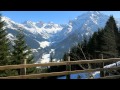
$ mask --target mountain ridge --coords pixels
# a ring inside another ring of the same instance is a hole
[[[11,41],[12,43],[15,38],[14,36],[16,35],[18,29],[24,29],[25,39],[27,43],[32,49],[34,53],[36,60],[36,61],[45,62],[49,62],[50,54],[53,53],[54,53],[53,57],[55,61],[56,60],[62,59],[65,51],[66,53],[69,49],[70,48],[83,40],[84,36],[88,37],[88,38],[96,31],[100,28],[104,27],[105,24],[109,17],[110,16],[105,15],[98,11],[89,11],[79,16],[74,19],[69,21],[68,24],[57,24],[52,22],[46,23],[45,23],[42,21],[38,22],[26,21],[22,23],[17,23],[11,20],[11,19],[4,16],[3,15],[3,19],[5,22],[5,28],[8,29],[9,36],[7,37],[11,39]],[[119,19],[117,22],[118,27],[120,26]]]

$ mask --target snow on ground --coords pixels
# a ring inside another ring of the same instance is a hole
[[[54,54],[54,49],[51,49],[51,50],[49,54],[43,54],[41,60],[40,58],[40,63],[48,63],[50,60],[50,53],[52,53]],[[54,59],[53,58],[53,62],[56,62],[58,60]]]
[[[54,54],[55,53],[55,49],[51,49],[49,53],[49,54],[44,54],[43,53],[42,58],[39,59],[36,63],[36,64],[39,63],[49,63],[50,59],[50,55],[52,52]],[[56,62],[58,60],[54,59],[53,58],[53,62]],[[35,51],[36,51],[36,49],[32,50]]]
[[[81,77],[81,79],[87,79],[89,74],[87,73],[80,73],[76,74],[71,74],[70,78],[71,76],[71,79],[77,79],[77,76],[80,75]],[[115,63],[114,63],[104,66],[104,68],[107,68],[116,67],[117,64],[117,67],[120,67],[120,61],[119,61]],[[92,74],[94,78],[99,78],[100,76],[100,71],[95,71],[97,72],[93,72]],[[66,76],[61,76],[63,77],[59,77],[56,79],[66,79]]]
[[[86,78],[90,75],[87,73],[81,73],[77,74],[71,74],[70,77],[72,79],[77,79],[78,75],[82,78],[80,79],[88,79]],[[59,77],[56,79],[66,79],[66,76],[61,76],[63,77]]]
[[[119,61],[115,63],[114,63],[104,66],[104,68],[107,68],[116,67],[117,64],[117,67],[120,67],[120,61]]]
[[[70,77],[72,79],[77,79],[78,75],[82,78],[80,79],[88,79],[89,75],[89,73],[79,73],[77,74],[71,74]],[[100,76],[100,71],[98,71],[93,73],[92,74],[94,78],[99,78]],[[59,77],[56,79],[66,79],[66,76],[61,76],[63,77]]]
[[[99,78],[100,76],[100,71],[95,71],[97,72],[92,73],[93,77],[95,78]]]

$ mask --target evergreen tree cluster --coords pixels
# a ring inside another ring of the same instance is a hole
[[[26,44],[25,40],[24,39],[24,35],[22,31],[23,30],[18,30],[18,33],[16,37],[16,40],[14,40],[14,46],[13,44],[11,49],[10,46],[10,42],[8,38],[7,37],[7,31],[8,30],[4,29],[4,22],[2,20],[2,15],[0,15],[0,66],[7,65],[11,65],[24,64],[24,61],[25,59],[27,64],[31,64],[35,62],[33,62],[33,57],[32,53],[30,49]],[[4,76],[15,75],[19,75],[23,74],[23,69],[18,69],[16,70],[8,70],[0,71],[0,76]],[[27,72],[26,72],[27,74],[32,73],[35,71],[35,68],[27,68]]]
[[[120,39],[120,34],[117,27],[116,23],[113,16],[110,16],[110,17],[107,22],[104,28],[102,29],[98,29],[98,32],[95,32],[91,38],[89,39],[88,46],[88,52],[92,57],[93,58],[100,58],[99,55],[99,54],[103,54],[104,58],[111,58],[118,57],[120,54],[120,42],[119,37]]]
[[[89,39],[88,41],[84,36],[84,40],[80,43],[77,43],[79,44],[71,48],[70,53],[65,53],[63,58],[65,58],[62,60],[66,61],[67,60],[66,57],[70,56],[70,61],[83,60],[97,59],[101,59],[101,54],[103,54],[103,57],[106,58],[116,58],[120,56],[120,33],[117,27],[115,20],[113,16],[110,16],[110,17],[106,23],[105,27],[100,29],[100,27],[97,32],[94,32],[94,33]],[[72,68],[76,70],[76,69],[80,69],[80,66],[79,65],[75,65],[73,66],[72,64]],[[100,65],[96,64],[95,64],[91,66],[93,67],[93,68]],[[82,65],[87,68],[88,68],[88,65]]]

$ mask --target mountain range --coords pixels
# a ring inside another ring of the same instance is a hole
[[[17,23],[10,19],[10,18],[4,16],[3,15],[2,20],[4,20],[5,24],[4,28],[7,29],[8,34],[7,36],[10,40],[12,44],[14,44],[13,40],[15,39],[15,36],[19,29],[22,29],[24,33],[26,42],[31,48],[35,56],[35,59],[36,63],[42,63],[49,62],[50,58],[50,55],[51,53],[54,61],[59,61],[63,56],[66,51],[67,53],[69,49],[73,46],[82,41],[84,37],[85,37],[89,38],[94,32],[98,30],[98,28],[102,28],[105,26],[107,19],[108,21],[109,16],[105,15],[98,11],[89,11],[79,16],[74,19],[69,21],[68,24],[57,24],[53,22],[50,22],[46,23],[42,21],[37,22],[27,21],[26,21],[22,23]],[[120,19],[115,18],[118,28],[120,27]]]

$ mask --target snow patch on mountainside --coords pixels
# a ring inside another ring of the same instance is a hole
[[[25,29],[29,31],[34,34],[38,34],[42,35],[43,38],[47,39],[51,37],[52,37],[53,34],[55,34],[63,29],[63,27],[58,24],[54,24],[53,22],[46,23],[40,22],[42,21],[38,22],[26,21],[23,23]]]
[[[97,19],[99,18],[95,15],[93,13],[91,17],[90,15],[91,20],[96,24],[97,24]]]
[[[55,53],[55,49],[51,49],[50,52],[42,55],[42,59],[41,57],[38,62],[41,63],[49,63],[50,61],[50,55],[54,55]],[[51,60],[54,62],[57,60],[55,59]]]
[[[16,39],[11,33],[8,33],[7,38],[8,38],[13,41]]]
[[[42,60],[41,58],[40,63],[48,63],[50,60],[50,54],[43,54],[42,56]]]
[[[34,40],[38,42],[41,48],[45,48],[49,46],[50,46],[51,42],[45,41],[39,42],[41,41]],[[40,49],[39,47],[38,49]]]
[[[21,23],[17,23],[11,20],[10,18],[3,16],[2,19],[2,21],[5,21],[5,28],[9,28],[14,30],[23,29],[33,34],[34,35],[40,34],[43,38],[48,39],[54,35],[55,34],[61,31],[63,28],[61,25],[53,23],[54,22],[43,23],[42,21],[38,22],[26,21],[20,24]]]
[[[42,41],[44,42],[39,42],[40,46],[40,47],[44,48],[50,46],[50,42],[46,41]]]
[[[73,27],[72,28],[72,23],[69,23],[68,28],[68,32],[66,33],[70,33],[72,31]]]
[[[49,53],[53,53],[54,54],[55,53],[55,49],[51,49]]]
[[[38,52],[37,49],[31,49],[32,52]]]
[[[20,28],[24,28],[24,25],[23,25],[19,23],[17,23],[13,21],[9,18],[4,16],[2,16],[2,21],[4,21],[5,25],[4,29],[5,28],[9,28],[14,30],[18,30]]]
[[[16,37],[15,37],[10,33],[9,32],[7,36],[6,36],[10,41],[12,44],[12,45],[16,44],[14,42],[15,39],[16,41]]]

